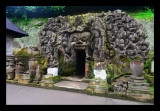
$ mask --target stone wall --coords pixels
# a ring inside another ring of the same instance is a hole
[[[147,34],[148,38],[146,38],[146,43],[147,41],[150,45],[149,46],[150,50],[153,50],[154,52],[154,19],[152,20],[148,19],[150,20],[142,19],[136,19],[138,23],[140,23],[144,26],[147,31]]]

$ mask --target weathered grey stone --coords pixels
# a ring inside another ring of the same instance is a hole
[[[70,88],[74,89],[85,90],[88,86],[90,84],[82,82],[68,81],[60,81],[62,82],[55,83],[54,86],[59,87]]]
[[[12,80],[15,78],[15,66],[14,61],[10,61],[9,64],[10,65],[6,68],[7,78],[7,79]]]

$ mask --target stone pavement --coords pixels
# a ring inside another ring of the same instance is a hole
[[[85,94],[78,93],[72,92],[64,91],[49,89],[38,88],[25,86],[18,85],[12,84],[8,84],[7,82],[6,87],[6,104],[9,105],[153,105],[153,103],[146,103],[131,101],[127,100],[115,99],[104,97],[93,96]]]
[[[88,87],[89,83],[80,82],[72,81],[60,81],[62,82],[55,83],[54,86],[58,87],[71,88],[75,89],[84,90]]]

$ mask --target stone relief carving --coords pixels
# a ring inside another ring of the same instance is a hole
[[[41,47],[41,54],[42,52],[47,59],[48,57],[48,63],[49,63],[48,67],[54,67],[58,66],[58,53],[60,52],[64,54],[64,60],[67,62],[74,62],[75,57],[76,55],[76,51],[77,49],[81,49],[85,50],[86,56],[86,58],[91,58],[97,62],[100,62],[105,60],[106,59],[110,59],[114,57],[115,55],[119,56],[124,55],[132,59],[136,57],[140,56],[142,60],[144,60],[148,58],[149,44],[145,42],[146,37],[147,38],[145,29],[141,26],[143,25],[137,23],[135,19],[128,15],[124,12],[120,10],[116,10],[112,12],[110,10],[107,14],[103,12],[97,15],[96,14],[92,16],[89,17],[84,21],[82,16],[79,16],[75,17],[74,22],[70,22],[74,20],[67,17],[59,16],[55,18],[49,18],[47,23],[41,30],[39,34],[39,39]]]

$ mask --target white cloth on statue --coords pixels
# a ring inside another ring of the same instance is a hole
[[[104,80],[105,79],[107,78],[107,75],[105,70],[95,70],[94,68],[94,72],[95,78],[99,78]]]
[[[154,60],[151,65],[151,72],[154,73]]]
[[[52,74],[53,76],[57,76],[58,74],[58,68],[56,67],[54,68],[48,68],[47,70],[47,74]]]

